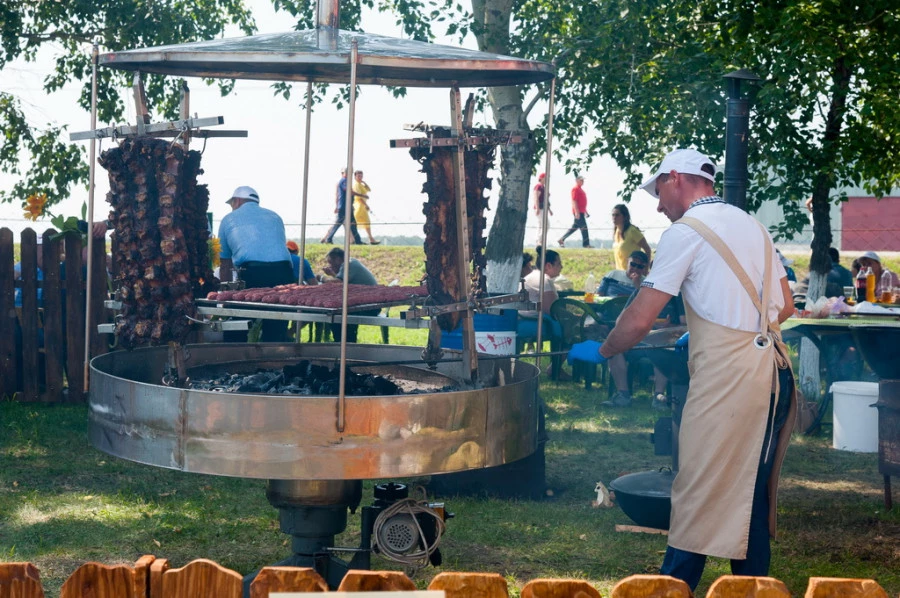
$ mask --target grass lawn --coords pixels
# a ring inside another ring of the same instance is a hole
[[[265,499],[264,482],[189,474],[130,463],[96,451],[87,443],[87,407],[19,404],[0,402],[0,560],[35,562],[50,596],[58,595],[59,587],[78,565],[91,560],[107,563],[132,562],[142,554],[155,554],[181,566],[198,557],[210,558],[243,574],[288,556],[289,539],[278,531],[277,514]],[[541,392],[548,408],[547,483],[553,495],[542,501],[440,496],[454,514],[442,543],[445,571],[494,571],[507,577],[513,596],[529,580],[550,575],[588,579],[607,596],[614,582],[633,573],[656,573],[666,544],[663,536],[614,532],[615,525],[632,523],[619,509],[593,509],[595,482],[608,482],[624,473],[670,466],[671,457],[655,456],[649,438],[655,418],[644,391],[630,409],[609,409],[598,406],[606,397],[605,387],[586,392],[580,385],[543,380]],[[809,576],[873,577],[893,596],[900,592],[900,509],[885,513],[876,455],[841,452],[830,449],[830,435],[814,437],[795,437],[787,458],[780,502],[780,539],[774,543],[772,575],[784,581],[794,595],[803,595]],[[697,595],[703,595],[712,581],[729,570],[727,561],[711,558]],[[351,514],[347,530],[336,544],[357,546],[360,516]],[[422,343],[424,331],[391,330],[393,343]],[[411,576],[423,588],[440,570],[428,567]],[[361,342],[380,342],[378,328],[363,326]],[[375,555],[372,568],[397,569],[401,567]],[[364,484],[363,504],[370,504],[372,482]]]
[[[244,574],[287,557],[290,539],[279,531],[276,511],[266,501],[263,481],[185,474],[124,461],[93,450],[86,437],[87,407],[70,405],[46,406],[0,401],[0,561],[31,561],[39,567],[48,596],[56,596],[63,581],[83,562],[131,563],[143,554],[154,554],[179,567],[196,558],[208,558]],[[507,577],[512,596],[531,578],[564,576],[587,579],[607,595],[615,581],[633,573],[656,573],[667,541],[662,536],[615,532],[615,525],[632,523],[619,509],[592,508],[596,481],[608,482],[623,474],[671,465],[671,457],[656,456],[648,439],[656,418],[644,389],[631,409],[607,409],[598,404],[607,398],[604,387],[585,392],[580,385],[542,380],[541,393],[548,409],[547,484],[551,495],[541,501],[439,496],[457,516],[449,521],[442,545],[445,571],[493,571]],[[900,594],[900,508],[885,512],[876,455],[841,452],[831,449],[830,428],[821,436],[794,438],[786,460],[779,506],[780,537],[773,545],[772,575],[784,581],[794,595],[803,595],[810,576],[875,578],[892,597]],[[413,285],[422,275],[421,247],[365,247],[355,253],[384,283],[395,279]],[[599,278],[611,267],[611,253],[603,250],[562,249],[565,272],[578,289],[589,271]],[[711,558],[697,594],[702,596],[715,578],[728,572],[728,562]],[[391,328],[391,343],[424,345],[426,331]],[[359,515],[352,515],[338,546],[358,545]],[[362,326],[359,342],[380,343],[380,329]],[[421,588],[440,570],[429,568],[411,574]],[[316,269],[328,247],[312,244],[308,255]],[[401,568],[375,555],[373,569]],[[372,502],[372,481],[364,485],[363,505]]]

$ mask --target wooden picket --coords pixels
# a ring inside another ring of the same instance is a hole
[[[63,585],[60,598],[91,596],[99,598],[241,598],[242,580],[240,574],[207,559],[196,559],[180,569],[170,569],[166,559],[145,555],[137,560],[133,566],[87,563],[78,568]],[[265,567],[250,586],[250,598],[264,598],[271,592],[328,592],[324,579],[312,569],[296,567]],[[500,598],[508,595],[506,580],[496,573],[443,572],[434,577],[428,589],[445,591],[448,598]],[[660,575],[633,575],[618,582],[611,591],[611,598],[689,597],[693,594],[683,581]],[[782,582],[774,578],[721,576],[705,596],[721,598],[778,597],[790,595]],[[883,588],[874,580],[810,577],[805,598],[859,597],[864,598],[889,598]],[[39,571],[32,563],[0,563],[0,598],[43,598]],[[338,590],[343,592],[402,591],[416,590],[416,586],[403,572],[350,570]],[[526,583],[521,592],[522,598],[599,598],[600,594],[588,581],[563,579],[536,579]]]
[[[9,229],[0,230],[0,396],[22,401],[62,402],[81,402],[85,400],[84,360],[85,328],[86,271],[82,257],[82,240],[76,235],[67,235],[61,239],[53,239],[57,231],[50,229],[42,233],[42,244],[37,244],[37,234],[31,229],[25,229],[19,238],[21,277],[15,277],[15,237]],[[105,242],[93,243],[90,348],[92,357],[107,352],[107,337],[96,332],[96,324],[108,321],[107,311],[104,307],[108,287],[107,264]],[[15,298],[17,288],[21,297],[21,306],[17,308]],[[44,280],[38,280],[37,271],[40,263]]]

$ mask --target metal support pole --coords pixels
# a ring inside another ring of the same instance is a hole
[[[350,251],[350,241],[352,233],[352,181],[354,149],[356,89],[358,52],[358,40],[354,37],[351,41],[350,64],[350,86],[347,163],[345,176],[347,180],[345,200],[344,226],[345,230],[344,249],[344,276],[342,282],[342,296],[339,389],[339,397],[337,431],[343,433],[345,425],[346,345],[347,341],[348,297],[349,263],[351,258]]]
[[[93,242],[92,226],[94,219],[95,169],[96,139],[92,137],[90,142],[89,153],[89,172],[88,203],[87,266],[86,289],[85,320],[84,358],[83,370],[84,392],[88,392],[90,385],[89,376],[91,313],[92,288]],[[98,46],[95,42],[92,47],[91,60],[92,64],[91,107],[91,130],[96,129],[97,113],[97,69],[99,52]]]
[[[749,123],[749,101],[741,96],[741,80],[754,81],[759,79],[747,70],[740,70],[725,75],[728,85],[728,96],[726,112],[726,146],[723,197],[725,201],[747,211],[747,200],[748,170],[747,166]]]
[[[543,305],[543,297],[545,285],[545,270],[548,226],[549,222],[550,189],[551,173],[555,89],[555,76],[550,83],[550,87],[545,164],[544,197],[544,208],[542,212],[541,254],[537,264],[540,272],[537,329],[536,335],[537,341],[537,354],[543,353],[542,335]],[[541,358],[539,355],[536,360],[536,366],[541,369]]]
[[[300,273],[298,283],[303,283],[303,266],[305,258],[306,224],[307,218],[308,196],[309,160],[311,125],[312,93],[312,81],[307,83],[306,111],[304,157],[301,206],[301,233],[299,250],[300,262]],[[299,329],[297,340],[299,341]]]
[[[468,218],[466,201],[465,164],[464,160],[466,148],[464,140],[465,134],[459,87],[453,86],[450,92],[450,99],[452,136],[458,140],[452,161],[453,181],[456,192],[456,203],[458,267],[458,274],[461,287],[460,291],[467,301],[471,298],[471,281],[470,268],[471,252],[469,240]],[[474,325],[474,312],[470,304],[462,315],[462,330],[463,378],[472,383],[477,382],[477,356]]]

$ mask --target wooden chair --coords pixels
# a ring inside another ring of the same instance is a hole
[[[692,593],[689,586],[682,580],[663,575],[633,575],[619,581],[613,588],[609,598],[643,598],[654,597],[677,598],[692,598]]]
[[[242,598],[242,578],[237,572],[223,567],[212,561],[204,559],[197,559],[179,569],[171,569],[165,572],[162,577],[162,593],[165,598],[194,598],[201,597],[232,598]]]
[[[760,577],[725,575],[718,578],[711,586],[706,594],[706,598],[790,598],[791,595],[784,583],[779,580],[769,577]]]
[[[32,563],[11,562],[9,563],[0,563],[0,598],[44,598],[42,586],[38,569]]]
[[[98,598],[135,598],[135,580],[134,569],[127,565],[115,565],[111,566],[90,562],[80,566],[63,584],[60,593],[60,598],[81,598],[85,596],[94,596]]]
[[[416,589],[415,585],[404,573],[396,571],[382,571],[350,570],[341,582],[337,590],[347,592],[378,591],[412,591]]]
[[[876,581],[869,579],[856,579],[811,577],[804,598],[889,598],[886,592]]]
[[[599,591],[586,581],[582,580],[564,579],[536,579],[527,583],[524,587],[521,594],[521,598],[601,598]]]
[[[428,586],[428,590],[435,590],[444,591],[446,598],[508,598],[508,590],[506,581],[500,574],[489,573],[443,572],[436,576]]]
[[[249,598],[267,598],[271,592],[328,592],[327,582],[313,568],[299,567],[281,567],[272,566],[261,569],[251,584]]]

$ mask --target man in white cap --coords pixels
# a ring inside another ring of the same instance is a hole
[[[262,288],[295,282],[289,253],[286,244],[284,221],[273,211],[260,207],[258,193],[250,186],[239,186],[227,201],[233,211],[224,217],[219,227],[219,237],[221,244],[220,278],[225,281],[231,281],[233,268],[237,268],[247,288]],[[287,322],[266,320],[263,324],[261,340],[269,342],[287,342]],[[228,340],[247,340],[229,337]]]
[[[707,554],[731,559],[733,574],[767,576],[770,558],[770,533],[774,533],[775,496],[780,467],[793,425],[795,406],[790,362],[780,337],[779,324],[793,312],[792,297],[783,268],[769,234],[761,224],[740,209],[725,203],[714,191],[716,167],[710,159],[694,149],[679,149],[668,154],[656,172],[641,187],[659,201],[658,209],[674,223],[661,236],[654,265],[630,307],[625,309],[604,343],[588,342],[575,345],[568,357],[598,363],[629,349],[648,332],[661,310],[674,295],[683,294],[690,339],[691,382],[681,421],[679,437],[679,470],[673,483],[670,534],[661,573],[685,580],[693,590],[701,578]]]

